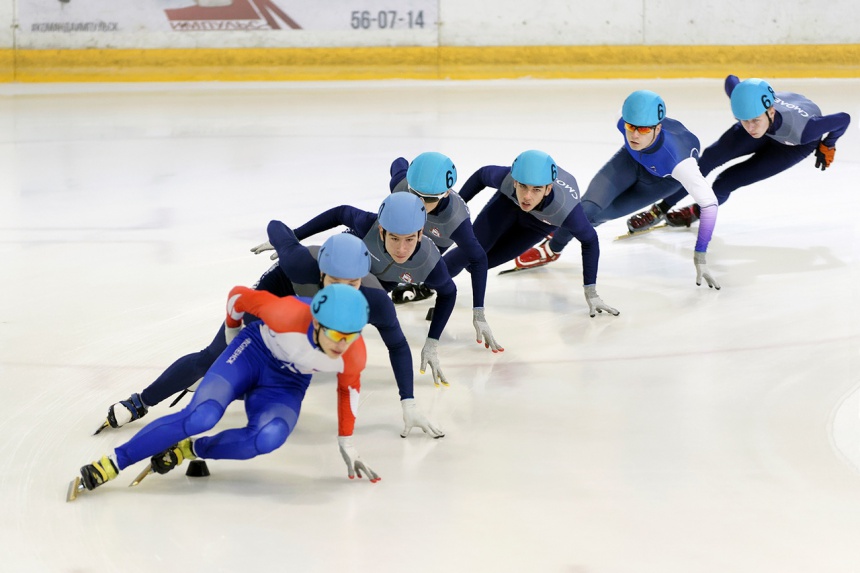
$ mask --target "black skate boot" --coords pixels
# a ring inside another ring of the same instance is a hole
[[[649,210],[638,213],[628,219],[627,224],[629,233],[635,233],[644,231],[653,227],[665,220],[666,215],[660,204],[654,204]]]
[[[99,460],[80,468],[81,478],[81,482],[87,490],[92,490],[101,485],[117,477],[119,471],[111,459],[106,456],[104,456]]]
[[[163,452],[155,455],[150,460],[153,471],[160,474],[165,474],[181,464],[185,460],[194,460],[198,457],[194,454],[192,441],[190,438],[186,438]]]
[[[692,223],[699,220],[700,214],[700,209],[697,203],[686,207],[668,212],[666,215],[667,225],[674,227],[690,227]]]
[[[139,394],[133,393],[128,399],[112,405],[109,409],[107,417],[108,424],[113,428],[118,428],[131,421],[138,420],[147,414],[148,407],[144,405]]]
[[[423,284],[400,284],[391,291],[391,297],[394,304],[402,304],[410,302],[415,302],[431,298],[435,293],[433,290],[427,287]]]

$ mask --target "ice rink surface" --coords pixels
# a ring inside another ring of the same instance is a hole
[[[664,230],[621,242],[624,220],[602,224],[598,293],[622,315],[588,318],[577,242],[550,268],[488,279],[487,319],[506,351],[496,356],[474,342],[468,273],[455,279],[461,296],[440,344],[440,359],[452,386],[436,389],[428,375],[416,375],[416,402],[448,435],[432,441],[418,430],[401,440],[401,410],[385,349],[374,329],[365,330],[370,354],[355,437],[362,458],[384,478],[378,484],[348,480],[336,443],[335,382],[323,376],[311,384],[297,429],[281,450],[246,462],[210,460],[210,478],[187,478],[183,469],[127,487],[143,464],[133,466],[108,485],[66,504],[66,486],[81,466],[112,450],[153,419],[172,411],[162,402],[142,421],[92,437],[110,405],[147,386],[173,360],[208,344],[221,322],[227,291],[236,284],[252,285],[271,263],[250,253],[272,218],[296,226],[329,207],[346,203],[374,211],[387,193],[390,161],[434,149],[454,158],[462,182],[483,164],[505,165],[526,148],[543,149],[576,176],[582,189],[623,142],[614,125],[623,99],[636,88],[654,89],[665,98],[669,112],[710,145],[733,121],[721,80],[384,82],[266,84],[0,85],[0,312],[0,501],[0,570],[14,572],[275,571],[653,573],[860,573],[860,310],[859,80],[782,80],[774,88],[806,94],[826,112],[848,111],[854,120],[828,171],[817,171],[812,157],[777,177],[739,191],[721,208],[708,261],[723,290],[696,287],[692,255],[696,230]],[[427,301],[397,309],[416,361],[427,330]],[[242,404],[233,404],[215,430],[244,425]],[[471,204],[473,217],[493,192],[487,188]]]

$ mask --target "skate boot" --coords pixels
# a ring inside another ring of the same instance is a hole
[[[415,302],[427,299],[433,296],[436,293],[431,289],[427,287],[423,284],[400,284],[392,290],[391,297],[394,304],[402,304],[410,302]]]
[[[551,234],[535,247],[533,247],[524,252],[515,259],[515,265],[517,269],[526,269],[535,268],[546,265],[556,260],[560,257],[560,253],[554,253],[549,245]]]
[[[81,484],[88,490],[92,490],[101,485],[117,477],[119,470],[111,459],[106,456],[104,456],[99,460],[80,468],[81,478]]]
[[[107,421],[112,428],[118,428],[132,421],[142,418],[148,412],[148,407],[143,404],[139,394],[134,393],[126,400],[118,402],[110,407],[107,416]]]
[[[700,209],[697,203],[686,207],[668,212],[666,215],[667,225],[674,227],[690,227],[692,223],[699,220],[700,214]]]
[[[628,219],[627,224],[629,233],[635,233],[644,231],[653,227],[665,220],[666,216],[660,204],[654,204],[649,210],[638,213]]]
[[[165,451],[155,455],[151,459],[151,467],[154,472],[161,474],[165,474],[181,464],[185,460],[193,460],[197,458],[193,451],[193,446],[191,438],[186,438]]]

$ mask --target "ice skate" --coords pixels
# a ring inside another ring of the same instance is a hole
[[[391,291],[391,297],[394,304],[402,304],[412,302],[416,302],[430,298],[434,296],[435,292],[423,284],[400,284]]]
[[[554,253],[548,244],[552,236],[551,234],[535,247],[530,248],[524,252],[515,259],[515,268],[504,270],[498,274],[501,275],[541,267],[555,261],[560,257],[560,253]]]
[[[667,224],[672,227],[690,227],[692,223],[699,220],[700,210],[697,204],[693,204],[686,207],[668,212],[666,216]]]
[[[114,428],[118,428],[126,424],[131,421],[137,420],[145,416],[148,411],[148,407],[144,405],[139,394],[134,393],[126,400],[113,404],[109,409],[106,419],[98,429],[94,433],[95,436],[108,427]]]
[[[74,501],[79,494],[85,491],[90,491],[117,477],[119,470],[111,459],[107,456],[103,456],[101,459],[80,468],[80,476],[76,478],[70,483],[67,494],[67,501]]]
[[[194,454],[192,441],[189,437],[160,453],[152,456],[149,464],[135,479],[130,485],[130,487],[136,486],[148,476],[153,473],[163,474],[167,473],[182,464],[184,460],[194,460],[198,457]]]

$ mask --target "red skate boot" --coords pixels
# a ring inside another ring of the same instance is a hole
[[[561,255],[553,252],[548,244],[552,236],[549,236],[535,247],[528,249],[515,259],[515,265],[518,270],[535,268],[546,265],[558,259]]]

